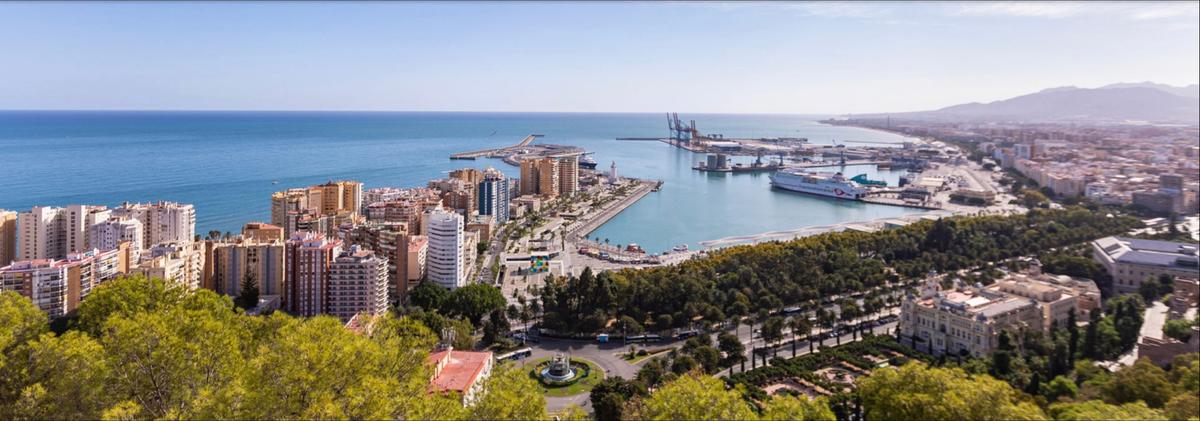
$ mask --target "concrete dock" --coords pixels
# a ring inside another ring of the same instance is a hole
[[[456,153],[451,155],[449,159],[456,160],[473,160],[480,157],[491,157],[515,153],[515,149],[526,147],[536,139],[545,136],[540,134],[530,134],[517,144],[507,147],[487,149],[467,152]]]

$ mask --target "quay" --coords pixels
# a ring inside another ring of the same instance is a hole
[[[830,161],[808,162],[790,165],[790,167],[801,168],[816,168],[833,167],[859,165],[890,165],[892,161],[862,160],[849,160],[845,161]]]
[[[651,192],[656,191],[661,187],[662,182],[658,180],[638,179],[639,186],[633,192],[627,195],[615,203],[608,204],[600,213],[590,216],[578,226],[572,227],[567,236],[574,241],[578,241],[583,237],[587,236],[630,206]]]
[[[507,147],[487,149],[467,152],[456,153],[451,155],[449,159],[456,160],[473,160],[480,157],[491,157],[503,155],[516,152],[515,150],[521,148],[526,147],[536,139],[545,136],[541,134],[530,134],[517,144]]]

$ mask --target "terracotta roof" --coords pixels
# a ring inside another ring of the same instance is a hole
[[[481,374],[493,357],[492,352],[472,352],[449,350],[443,350],[432,354],[429,358],[430,362],[441,367],[437,371],[437,375],[432,379],[431,386],[437,392],[450,390],[462,392],[466,392],[478,381]]]

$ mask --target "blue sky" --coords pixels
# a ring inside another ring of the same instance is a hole
[[[1118,82],[1154,81],[1182,86],[1200,80],[1200,3],[746,3],[229,3],[0,3],[0,109],[158,109],[729,112],[738,113],[841,113],[922,110],[973,101],[991,101],[1062,85],[1091,87]]]

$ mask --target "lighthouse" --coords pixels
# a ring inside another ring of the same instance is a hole
[[[609,179],[609,184],[614,185],[618,182],[617,171],[615,161],[611,161],[610,170],[608,175]]]

